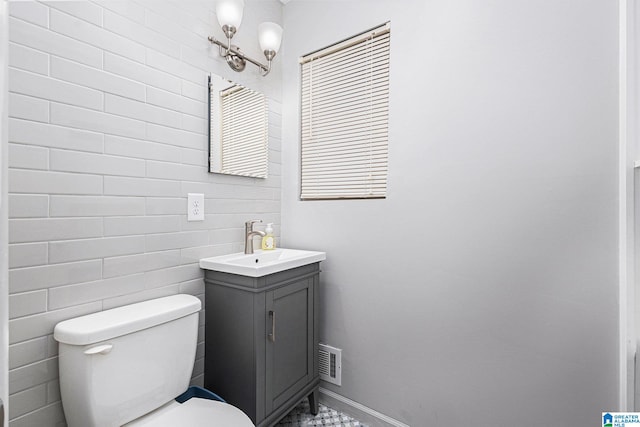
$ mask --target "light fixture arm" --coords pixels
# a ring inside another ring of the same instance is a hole
[[[275,55],[275,51],[265,51],[265,55],[268,61],[267,66],[241,52],[237,46],[231,45],[231,38],[235,32],[235,28],[231,27],[233,31],[230,38],[224,26],[223,30],[228,39],[227,43],[216,39],[212,35],[207,38],[213,44],[219,46],[220,55],[225,58],[230,67],[236,71],[240,71],[244,70],[247,61],[255,65],[260,69],[260,75],[265,76],[270,72],[272,60]]]

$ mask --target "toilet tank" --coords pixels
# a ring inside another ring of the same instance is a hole
[[[201,301],[194,296],[181,294],[116,308],[64,321],[56,325],[53,336],[59,343],[59,368],[61,393],[64,411],[69,427],[95,427],[120,426],[160,407],[185,391],[189,385],[194,362],[197,343],[198,313],[201,307]]]

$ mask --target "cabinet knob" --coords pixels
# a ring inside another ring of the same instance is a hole
[[[271,333],[268,334],[270,341],[275,342],[276,338],[275,332],[276,326],[276,318],[275,311],[270,310],[269,313],[270,318],[271,316]]]

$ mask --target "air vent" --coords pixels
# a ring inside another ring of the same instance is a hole
[[[342,350],[337,348],[322,344],[319,344],[319,375],[322,380],[341,386],[341,356]]]

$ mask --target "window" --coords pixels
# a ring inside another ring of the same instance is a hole
[[[335,199],[386,198],[386,187],[388,147],[388,119],[390,24],[381,26],[321,50],[308,54],[301,59],[301,199]]]

